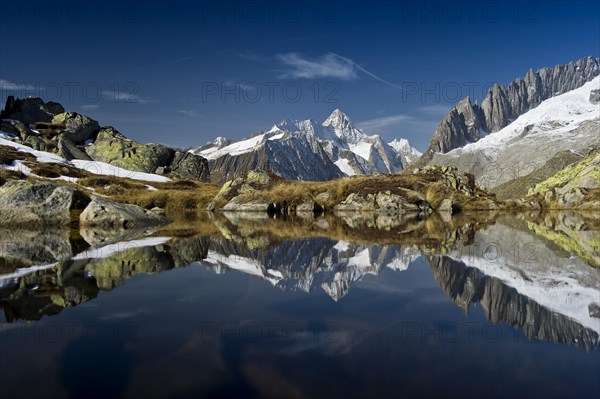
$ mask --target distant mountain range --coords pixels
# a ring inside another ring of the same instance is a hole
[[[411,162],[419,158],[421,154],[404,139],[395,140],[390,143],[385,143],[379,135],[369,135],[362,130],[353,126],[351,120],[340,110],[336,108],[324,122],[320,123],[312,119],[304,120],[286,119],[276,124],[269,130],[239,141],[233,141],[220,137],[205,145],[191,150],[195,154],[208,158],[212,181],[222,182],[245,173],[253,169],[263,169],[270,170],[285,178],[303,180],[327,180],[349,175],[363,175],[377,173],[396,173],[401,171]]]

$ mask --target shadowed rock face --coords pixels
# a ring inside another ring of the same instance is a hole
[[[495,85],[490,89],[481,104],[472,104],[469,96],[462,100],[448,112],[435,131],[429,146],[421,159],[417,162],[417,166],[422,166],[432,159],[435,153],[446,153],[454,149],[479,140],[483,133],[491,133],[499,131],[519,116],[538,105],[543,101],[549,98],[578,88],[600,74],[600,59],[593,57],[585,57],[573,63],[562,65],[558,65],[552,68],[542,68],[536,72],[529,70],[525,77],[516,79],[507,86]]]
[[[226,181],[245,174],[253,170],[265,170],[273,172],[286,179],[297,179],[313,181],[324,181],[339,178],[343,176],[339,169],[332,162],[319,143],[302,136],[295,136],[283,141],[268,140],[260,147],[252,151],[237,155],[226,155],[208,161],[210,171],[211,181],[222,184]],[[221,144],[226,147],[227,142]]]
[[[28,125],[37,122],[50,122],[55,115],[65,112],[64,108],[59,103],[53,102],[44,102],[41,98],[33,97],[22,99],[16,99],[12,96],[8,96],[4,109],[0,113],[0,119],[16,119]]]
[[[500,280],[483,274],[476,268],[469,267],[465,264],[447,257],[426,257],[434,276],[448,297],[466,312],[470,305],[479,303],[484,311],[489,321],[493,323],[499,323],[504,322],[523,331],[528,338],[536,338],[541,340],[573,345],[586,350],[591,350],[598,346],[599,340],[598,332],[585,327],[568,317],[545,308]]]

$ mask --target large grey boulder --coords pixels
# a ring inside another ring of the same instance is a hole
[[[86,153],[94,160],[109,163],[116,166],[130,170],[148,173],[154,173],[158,167],[168,165],[173,157],[175,152],[174,150],[162,145],[156,144],[141,144],[127,138],[112,127],[106,127],[99,132],[93,144],[86,148]]]
[[[135,205],[129,204],[118,203],[96,195],[80,215],[80,225],[90,227],[113,228],[130,228],[165,224],[169,222],[167,218],[154,212],[147,210]]]
[[[350,193],[347,197],[343,202],[335,206],[333,210],[342,212],[349,211],[375,211],[375,196],[371,195],[365,198],[355,193]]]
[[[94,139],[100,128],[98,122],[84,115],[71,112],[67,112],[56,115],[52,118],[51,124],[64,125],[61,131],[61,135],[68,139],[75,144],[82,144],[88,140]]]
[[[92,160],[87,154],[84,150],[78,147],[70,140],[63,135],[59,135],[57,145],[58,155],[65,159],[70,160],[74,159],[85,160],[91,161]]]
[[[27,125],[37,122],[50,122],[55,115],[65,112],[64,108],[59,104],[55,102],[44,102],[41,98],[35,97],[29,97],[22,99],[16,99],[12,96],[8,96],[4,109],[0,113],[0,119],[15,119]]]
[[[238,212],[262,212],[267,213],[270,204],[265,200],[260,199],[256,200],[246,201],[241,201],[239,197],[235,197],[223,207],[223,211]]]
[[[20,140],[24,141],[30,136],[35,134],[28,126],[21,122],[17,120],[0,120],[0,130],[5,132],[14,134],[14,135],[19,137]]]
[[[209,165],[206,159],[198,155],[193,154],[189,152],[184,152],[176,151],[172,161],[169,167],[171,173],[179,177],[196,179],[201,180],[208,181],[210,177]]]
[[[76,190],[50,182],[21,180],[6,182],[0,189],[0,225],[20,226],[67,225],[71,220],[70,211],[74,209],[83,209],[89,200],[84,194]]]

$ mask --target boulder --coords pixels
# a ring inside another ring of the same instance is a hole
[[[87,154],[84,150],[79,148],[64,135],[60,135],[58,139],[57,145],[58,151],[58,155],[67,160],[77,159],[90,161],[92,160]]]
[[[42,138],[43,137],[32,135],[22,142],[26,145],[38,151],[49,151],[52,149],[52,145]]]
[[[35,97],[29,97],[22,99],[16,99],[12,96],[8,96],[5,107],[0,113],[0,119],[12,119],[17,120],[27,125],[37,122],[50,122],[55,115],[65,112],[64,108],[59,104],[55,102],[44,102],[41,98]]]
[[[127,228],[125,229],[147,226],[168,224],[168,219],[158,213],[147,210],[135,205],[118,203],[99,196],[94,196],[89,204],[80,215],[80,225],[89,227],[112,228]]]
[[[389,191],[385,192],[379,192],[376,196],[376,202],[379,207],[379,213],[387,215],[395,215],[403,212],[410,211],[419,211],[418,207],[413,203],[410,202],[405,198],[399,195],[390,193]]]
[[[198,155],[193,154],[189,152],[184,152],[176,151],[172,161],[168,168],[169,168],[172,174],[184,178],[189,178],[208,181],[210,177],[208,162],[206,159]]]
[[[89,199],[82,193],[76,190],[50,182],[20,180],[18,181],[9,181],[0,188],[0,212],[2,216],[0,224],[13,226],[17,225],[24,226],[62,225],[67,224],[71,221],[71,210],[82,209],[89,203]]]
[[[600,104],[600,90],[598,89],[594,90],[593,89],[590,93],[589,100],[590,103],[595,104]]]
[[[451,200],[447,198],[445,200],[444,198],[438,207],[437,211],[440,213],[451,214],[453,210],[452,207],[453,205]]]
[[[253,200],[246,202],[242,202],[239,197],[235,197],[224,206],[223,209],[224,211],[247,212],[267,212],[271,204],[264,200]]]
[[[375,195],[369,194],[366,199],[355,193],[350,193],[347,197],[343,202],[335,206],[333,210],[342,212],[349,211],[375,211]]]
[[[157,144],[141,144],[127,138],[111,127],[101,129],[93,144],[86,148],[86,153],[94,160],[108,163],[123,168],[135,171],[149,173],[154,173],[158,167],[168,165],[174,156],[175,151],[163,145]]]
[[[51,123],[59,125],[64,125],[60,134],[76,144],[82,144],[88,140],[94,139],[100,128],[98,122],[87,117],[87,116],[76,113],[68,112],[63,112],[53,117]]]
[[[315,204],[311,201],[305,201],[297,206],[296,209],[296,213],[313,213],[315,209]]]
[[[227,182],[223,185],[218,193],[208,206],[208,210],[212,211],[219,209],[235,211],[239,208],[243,201],[238,197],[243,194],[251,194],[261,190],[278,177],[270,174],[264,171],[249,171],[245,176],[241,176]],[[265,201],[266,206],[264,210],[267,211],[269,204]],[[229,202],[233,203],[227,208],[225,207]],[[262,204],[258,207],[262,208]],[[255,206],[250,207],[255,209]]]
[[[23,141],[27,139],[30,136],[35,134],[28,126],[21,122],[17,120],[0,120],[0,130],[6,132],[11,133],[19,137]]]

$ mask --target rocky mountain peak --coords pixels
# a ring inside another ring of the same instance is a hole
[[[349,117],[339,109],[335,109],[323,123],[323,126],[331,126],[341,128],[351,126],[351,121]]]
[[[452,108],[437,127],[429,146],[422,159],[415,166],[426,165],[436,153],[445,153],[473,142],[477,141],[486,134],[497,132],[508,125],[511,121],[550,98],[578,88],[600,74],[600,59],[589,56],[568,64],[558,65],[551,68],[543,68],[537,71],[529,69],[523,78],[518,78],[514,80],[507,86],[496,84],[491,87],[480,105],[472,105],[471,100],[467,97],[463,99]]]

